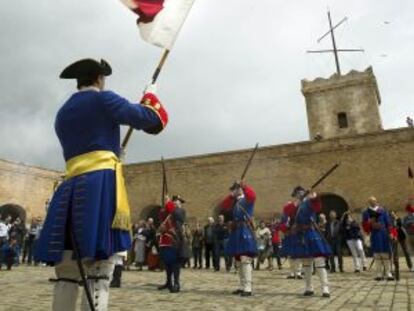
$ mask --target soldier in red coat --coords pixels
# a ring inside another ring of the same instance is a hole
[[[159,290],[169,289],[170,293],[178,293],[180,290],[180,286],[181,250],[183,241],[182,228],[185,218],[185,211],[182,207],[182,204],[186,202],[180,195],[174,195],[171,201],[167,196],[165,207],[160,213],[160,221],[162,222],[160,226],[160,238],[159,243],[160,253],[160,257],[165,266],[166,276],[166,283],[158,287]]]

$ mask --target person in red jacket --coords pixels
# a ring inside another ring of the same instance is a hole
[[[278,267],[279,270],[283,269],[282,268],[281,258],[279,253],[280,253],[281,244],[280,231],[280,225],[281,223],[279,218],[275,218],[271,226],[272,238],[273,254],[273,258],[276,258]]]
[[[158,287],[159,290],[169,289],[170,293],[178,293],[180,290],[180,271],[181,265],[180,254],[180,250],[183,242],[182,227],[185,220],[185,212],[181,205],[186,201],[178,195],[174,195],[171,201],[167,195],[165,207],[160,213],[160,221],[161,219],[160,232],[161,232],[159,241],[160,255],[161,260],[164,262],[166,274],[166,283]]]

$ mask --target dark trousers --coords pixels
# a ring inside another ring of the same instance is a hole
[[[330,263],[330,270],[331,272],[335,272],[335,256],[339,257],[338,258],[339,269],[342,273],[343,269],[343,265],[342,248],[342,244],[340,240],[339,239],[337,240],[333,240],[329,241],[332,251],[332,257],[331,255],[329,259]]]
[[[176,286],[180,287],[180,275],[181,263],[182,262],[178,261],[174,263],[170,263],[165,265],[166,279],[166,283],[169,287]]]
[[[400,240],[398,241],[403,252],[406,260],[407,265],[409,269],[412,269],[413,265],[412,266],[412,261],[409,253],[406,240]]]
[[[280,270],[282,266],[280,254],[280,244],[273,244],[273,257],[276,258],[278,267]]]
[[[215,270],[218,271],[220,270],[220,261],[222,254],[224,254],[225,242],[224,240],[222,241],[218,241],[214,243],[213,258],[213,265]],[[232,262],[232,257],[225,255],[224,255],[225,265],[227,271],[231,270]]]
[[[23,252],[23,260],[22,260],[24,263],[27,255],[27,260],[28,264],[31,264],[33,260],[36,244],[36,240],[30,238],[26,240],[26,241]]]
[[[223,241],[216,241],[218,242],[214,243],[213,257],[213,266],[216,271],[219,271],[220,269],[220,261],[221,255],[224,250],[224,245]]]
[[[205,264],[206,268],[210,268],[210,259],[213,259],[214,253],[213,254],[214,249],[214,245],[211,243],[212,244],[207,244],[206,242],[205,247]]]
[[[202,266],[202,247],[193,247],[192,249],[193,253],[194,263],[194,268],[198,267],[201,268]]]

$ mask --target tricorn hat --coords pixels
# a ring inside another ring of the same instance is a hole
[[[299,192],[306,191],[302,186],[296,186],[293,190],[291,196],[292,197],[296,197]]]
[[[179,195],[173,195],[172,200],[173,201],[180,201],[181,203],[185,203],[185,200]]]
[[[62,79],[76,79],[83,78],[96,77],[100,75],[107,76],[111,75],[112,71],[111,67],[108,62],[102,59],[99,62],[93,59],[87,58],[89,59],[82,59],[75,62],[66,67],[61,73],[59,77]]]
[[[233,191],[239,188],[241,188],[241,184],[239,182],[235,181],[229,189],[231,191]]]

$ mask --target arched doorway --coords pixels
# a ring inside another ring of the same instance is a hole
[[[18,216],[22,221],[22,223],[25,223],[26,219],[26,212],[23,207],[19,205],[10,203],[11,204],[5,204],[1,206],[0,207],[0,217],[4,220],[7,216],[11,216],[13,222]]]
[[[153,218],[154,222],[154,224],[157,228],[160,224],[159,218],[159,214],[161,207],[160,205],[150,205],[148,206],[147,206],[140,212],[139,217],[140,221],[142,219],[146,220],[149,218]]]
[[[329,213],[331,210],[335,210],[338,218],[341,218],[344,213],[349,209],[347,202],[342,197],[335,194],[330,193],[326,193],[324,194],[320,194],[322,205],[322,213],[324,213],[327,217],[328,218]]]

